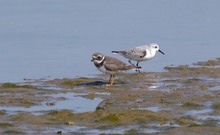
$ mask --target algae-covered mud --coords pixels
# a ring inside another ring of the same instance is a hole
[[[18,84],[8,83],[1,84],[0,89],[0,134],[142,134],[173,135],[171,134],[189,135],[193,133],[194,135],[207,134],[217,135],[220,131],[220,58],[202,62],[193,63],[193,65],[183,65],[175,67],[167,66],[164,72],[146,72],[118,75],[115,81],[115,85],[111,87],[107,87],[104,85],[108,76],[102,75],[92,78],[81,78],[69,79],[69,78],[50,80],[26,80],[26,82]]]

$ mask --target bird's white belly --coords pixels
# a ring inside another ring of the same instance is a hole
[[[143,57],[142,57],[138,55],[131,55],[133,54],[126,55],[122,55],[125,57],[131,60],[137,61],[141,62],[139,61],[146,61],[152,59],[155,55],[155,53],[151,53],[151,52],[147,50],[146,55]]]
[[[119,71],[113,71],[105,70],[107,69],[103,66],[99,67],[97,67],[98,70],[103,73],[108,74],[115,74],[121,72]]]
[[[98,70],[103,73],[106,73],[106,68],[103,67],[105,66],[100,66],[102,67],[97,67]]]
[[[151,59],[152,57],[152,56],[138,57],[131,56],[127,56],[125,57],[131,60],[138,61],[146,61]]]

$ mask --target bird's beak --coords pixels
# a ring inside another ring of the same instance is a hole
[[[95,61],[93,60],[95,59],[91,59],[91,62]]]
[[[160,50],[157,50],[164,55],[166,54]]]

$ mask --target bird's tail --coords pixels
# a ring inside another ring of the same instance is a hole
[[[126,53],[126,51],[112,51],[112,53],[116,54],[120,54],[125,55]]]
[[[143,67],[138,66],[130,65],[126,67],[129,69],[134,70],[139,70]]]
[[[116,53],[115,54],[119,53],[119,51],[112,51],[112,53]]]

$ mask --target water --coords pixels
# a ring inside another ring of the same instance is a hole
[[[75,113],[80,113],[94,111],[98,105],[102,100],[101,98],[95,98],[92,100],[80,97],[74,93],[68,93],[64,94],[55,94],[51,96],[58,98],[65,97],[66,99],[62,101],[58,101],[56,100],[48,102],[49,101],[43,102],[42,103],[42,104],[34,106],[28,107],[2,106],[1,105],[0,110],[5,110],[7,113],[9,115],[26,112],[30,112],[34,114],[35,115],[41,115],[47,112],[55,110],[63,110],[68,109],[66,110],[71,110]],[[48,106],[47,103],[54,103],[54,105]]]
[[[144,128],[134,125],[131,126],[118,126],[118,127],[105,130],[103,129],[94,129],[86,127],[80,126],[67,126],[59,127],[46,127],[48,128],[44,130],[46,131],[42,131],[39,133],[48,134],[54,134],[54,131],[57,131],[59,128],[61,132],[62,131],[63,134],[87,134],[91,135],[104,134],[124,134],[128,132],[129,134],[129,130],[134,130],[139,129],[138,132],[139,134],[143,133],[148,134],[158,133],[162,131],[158,129],[148,128]],[[29,134],[36,134],[36,132],[32,131],[28,131]],[[27,128],[27,129],[29,128],[25,127],[23,128]]]
[[[139,108],[141,110],[148,110],[154,112],[158,112],[164,109],[162,109],[162,108],[157,106],[153,106],[153,107]]]
[[[95,75],[99,73],[90,61],[91,55],[95,52],[99,52],[116,57],[126,62],[127,60],[118,55],[111,54],[111,50],[121,50],[152,42],[156,42],[166,54],[165,56],[158,53],[154,59],[148,62],[140,64],[144,71],[162,71],[164,66],[170,65],[189,64],[196,61],[212,59],[218,57],[220,48],[219,44],[220,20],[220,1],[216,0],[209,1],[205,0],[182,1],[170,0],[163,1],[145,0],[141,0],[137,1],[133,0],[109,1],[95,0],[96,1],[76,0],[67,0],[63,1],[57,0],[37,0],[39,1],[21,0],[12,1],[4,0],[0,0],[0,55],[0,70],[0,82],[21,82],[25,78],[31,79],[48,78],[60,78],[67,77],[72,78],[80,76],[87,77]]]
[[[191,116],[196,118],[200,120],[209,120],[211,119],[217,121],[218,125],[220,125],[220,116],[216,114],[211,113],[214,111],[212,107],[213,102],[212,104],[212,102],[207,102],[203,104],[205,105],[204,108],[201,110],[191,110],[186,112],[185,116]]]

